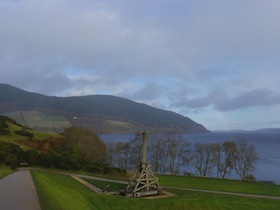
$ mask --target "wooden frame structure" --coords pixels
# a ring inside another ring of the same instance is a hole
[[[154,174],[152,170],[151,164],[147,164],[146,157],[146,147],[147,141],[145,132],[143,132],[142,137],[143,137],[142,150],[142,160],[139,165],[138,169],[134,174],[125,190],[120,194],[122,194],[128,197],[139,197],[164,194],[159,184],[158,179]]]

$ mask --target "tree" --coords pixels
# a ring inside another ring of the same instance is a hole
[[[142,133],[140,132],[136,132],[138,133],[135,133],[134,137],[129,140],[130,149],[129,162],[129,169],[134,168],[138,165],[141,160],[141,156],[142,144],[143,140],[142,137]],[[149,140],[148,141],[149,143]]]
[[[190,146],[189,142],[182,137],[182,135],[178,134],[170,134],[170,133],[166,135],[166,139],[168,147],[168,151],[167,162],[169,166],[170,173],[173,174],[177,174],[179,173],[182,166],[187,164],[190,160]]]
[[[112,166],[120,167],[121,168],[127,170],[133,168],[135,168],[139,163],[141,159],[141,152],[142,138],[142,134],[140,133],[135,133],[135,136],[128,141],[130,142],[108,142],[107,145],[107,151],[108,163]]]
[[[159,137],[159,139],[160,143],[161,141],[161,145],[159,149],[160,149],[159,152],[160,153],[159,156],[159,171],[164,174],[167,173],[168,169],[168,167],[169,145],[167,141],[167,140],[168,139],[163,136]]]
[[[116,144],[118,143],[114,142],[108,142],[106,143],[107,149],[107,163],[112,166],[114,166],[115,162],[116,148]]]
[[[252,144],[248,144],[246,141],[242,140],[237,143],[237,150],[236,154],[234,158],[234,165],[236,173],[240,176],[241,179],[246,179],[244,178],[249,177],[249,172],[253,170],[254,168],[255,161],[258,160],[258,155],[256,151],[255,152],[255,148]]]
[[[236,155],[237,151],[237,146],[235,142],[231,141],[228,141],[224,142],[222,147],[224,159],[222,160],[224,161],[221,166],[219,170],[222,178],[225,178],[226,174],[230,174],[232,170],[234,167],[234,159]]]
[[[128,170],[129,162],[130,148],[130,144],[128,143],[118,142],[116,145],[116,161],[118,165],[119,168],[123,169]]]
[[[220,177],[223,170],[223,162],[222,157],[223,159],[222,147],[220,143],[216,143],[218,144],[213,144],[212,147],[213,163],[213,164],[216,168],[216,175],[218,179]]]
[[[199,175],[205,177],[206,175],[210,175],[212,174],[213,164],[212,149],[212,145],[210,144],[205,144],[197,143],[196,142],[195,147],[193,154],[193,163],[196,170]]]
[[[5,163],[3,164],[9,166],[13,169],[16,169],[17,165],[20,160],[23,153],[22,149],[17,145],[11,143],[7,143],[3,142],[0,141],[0,163]]]
[[[10,132],[8,126],[6,122],[6,118],[2,116],[0,116],[0,136],[3,135],[8,135]]]
[[[153,167],[154,172],[157,173],[164,167],[162,167],[160,166],[164,165],[163,156],[167,156],[166,152],[164,148],[164,147],[166,144],[162,135],[152,135],[152,137],[150,138],[148,138],[148,157]]]
[[[105,144],[98,135],[94,133],[90,130],[86,128],[82,128],[70,127],[72,128],[67,128],[63,133],[63,137],[54,149],[60,153],[65,154],[69,154],[78,159],[82,162],[86,163],[90,162],[101,163],[106,163],[106,146]]]
[[[75,143],[77,144],[74,144],[72,151],[73,157],[77,160],[82,160],[84,157],[83,146],[79,143]]]
[[[226,175],[231,173],[231,172],[234,168],[234,158],[236,154],[237,150],[237,147],[235,142],[231,141],[227,141],[222,144],[222,145],[218,143],[212,145],[213,161],[213,163],[216,168],[216,176],[218,177],[225,178]]]

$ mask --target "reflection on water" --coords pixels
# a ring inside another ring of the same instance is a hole
[[[267,134],[253,133],[210,133],[188,134],[183,135],[192,145],[197,142],[202,143],[222,143],[225,141],[235,141],[244,140],[249,143],[254,145],[260,159],[257,162],[255,166],[255,170],[253,173],[258,180],[266,180],[280,182],[280,133],[272,134]],[[118,135],[108,134],[106,135],[101,135],[102,139],[106,142],[126,142],[135,136],[132,134],[126,134]],[[229,178],[239,178],[234,172]]]

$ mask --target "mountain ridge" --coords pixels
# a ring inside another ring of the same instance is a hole
[[[39,119],[47,119],[53,117],[50,121],[54,122],[58,119],[68,121],[70,125],[81,127],[87,127],[92,129],[98,133],[129,133],[144,130],[148,130],[156,132],[165,131],[188,132],[209,132],[204,126],[195,122],[189,118],[174,112],[166,110],[162,110],[142,103],[138,103],[128,99],[110,95],[97,95],[77,96],[63,97],[51,96],[30,92],[5,84],[0,84],[0,113],[16,119],[27,126],[35,128],[30,119],[37,119],[39,125]]]

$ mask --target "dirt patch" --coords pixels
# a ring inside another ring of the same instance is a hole
[[[162,192],[165,194],[153,196],[142,197],[145,199],[160,199],[172,197],[177,196],[175,194],[165,191]]]

